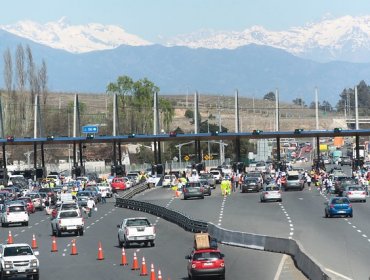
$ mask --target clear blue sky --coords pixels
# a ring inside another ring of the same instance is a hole
[[[83,24],[95,22],[118,25],[130,32],[150,41],[158,42],[159,35],[168,38],[180,34],[207,28],[218,30],[231,30],[240,31],[255,25],[260,25],[271,30],[284,30],[290,27],[299,26],[322,19],[327,13],[335,17],[347,15],[357,16],[370,14],[370,0],[311,0],[307,1],[295,0],[162,0],[20,0],[0,0],[0,24],[12,24],[20,20],[31,20],[43,23],[50,21],[55,21],[66,15],[71,24]]]

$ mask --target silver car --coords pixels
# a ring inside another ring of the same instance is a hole
[[[355,201],[366,202],[366,192],[364,188],[362,186],[358,185],[347,185],[344,190],[343,192],[343,196],[348,198],[351,201]]]
[[[272,201],[277,201],[282,202],[282,197],[280,188],[276,185],[274,184],[270,184],[264,186],[260,196],[260,200],[261,202]]]

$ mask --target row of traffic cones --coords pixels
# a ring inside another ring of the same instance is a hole
[[[7,244],[14,244],[14,241],[11,231],[9,231],[7,240]],[[34,233],[33,235],[32,241],[31,245],[32,249],[37,249],[38,247],[36,239]]]
[[[135,271],[140,270],[140,276],[148,276],[148,272],[145,259],[143,256],[142,261],[141,267],[140,269],[137,257],[136,252],[134,252],[133,263],[131,269]],[[156,278],[155,272],[153,263],[151,265],[150,276],[150,280],[162,280],[161,270],[158,270],[158,278]],[[98,251],[97,260],[104,260],[104,254],[101,242],[99,242],[98,245]],[[128,264],[127,258],[126,255],[125,250],[126,249],[122,248],[121,259],[121,266],[127,266]],[[76,239],[73,239],[72,242],[71,251],[71,255],[78,255],[76,243]],[[55,237],[53,237],[52,243],[52,247],[51,252],[56,252],[58,251]]]

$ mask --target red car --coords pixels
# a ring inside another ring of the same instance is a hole
[[[21,197],[16,200],[21,200],[25,202],[27,209],[28,213],[35,213],[36,210],[31,198],[29,197]]]
[[[124,190],[126,189],[126,185],[125,181],[123,177],[116,177],[112,179],[111,186],[113,192]]]
[[[208,249],[193,250],[190,255],[186,256],[186,259],[188,259],[188,278],[191,279],[201,277],[208,279],[207,277],[218,277],[221,279],[225,279],[225,270],[224,255],[218,249],[210,248],[206,248]]]

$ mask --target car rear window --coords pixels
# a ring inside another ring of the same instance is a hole
[[[349,200],[346,198],[336,198],[332,200],[332,204],[349,204]]]
[[[349,191],[362,191],[363,189],[364,188],[358,186],[356,187],[349,187]]]
[[[149,226],[150,224],[148,220],[144,219],[138,219],[134,220],[128,220],[126,224],[128,226]]]
[[[287,178],[287,180],[299,180],[299,176],[297,175],[289,175]]]
[[[25,207],[23,206],[11,206],[7,209],[9,209],[9,212],[23,212],[25,211]]]
[[[267,191],[277,191],[280,189],[276,186],[268,186],[264,189]]]
[[[200,253],[195,253],[193,257],[193,260],[201,261],[202,260],[214,260],[221,259],[221,254],[218,252],[204,252]]]
[[[75,211],[70,211],[66,212],[61,212],[59,216],[61,218],[71,218],[78,217],[78,213]]]

